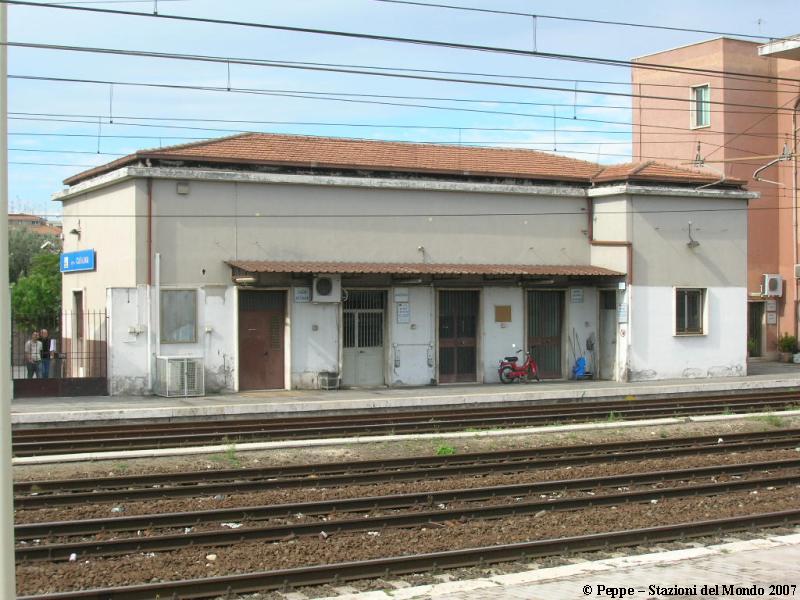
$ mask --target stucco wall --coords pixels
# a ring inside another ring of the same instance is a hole
[[[588,264],[590,259],[586,236],[585,198],[479,193],[351,188],[299,185],[191,181],[189,195],[177,195],[175,181],[154,182],[155,249],[162,254],[162,279],[163,283],[222,284],[230,281],[230,269],[223,262],[232,259],[267,260],[329,260],[360,262],[505,263],[530,264]],[[530,217],[487,216],[479,218],[456,215],[488,213],[531,213]],[[180,215],[180,218],[158,218],[160,214]],[[364,214],[385,216],[360,217]],[[410,216],[434,214],[443,216]]]
[[[96,251],[96,271],[65,274],[62,279],[62,297],[65,310],[73,310],[73,291],[83,291],[83,310],[103,310],[106,306],[106,289],[114,287],[131,287],[137,284],[136,268],[137,254],[136,233],[137,219],[132,216],[136,214],[136,184],[132,181],[127,181],[99,190],[87,192],[79,197],[63,202],[64,252],[92,249]],[[81,235],[71,234],[71,230],[79,230]]]
[[[321,371],[340,372],[340,326],[341,304],[335,303],[294,302],[294,295],[290,293],[291,311],[290,323],[291,337],[291,384],[293,388],[315,389],[319,387],[318,375]]]
[[[506,356],[514,355],[517,350],[524,349],[525,331],[524,302],[524,294],[522,289],[518,287],[487,287],[483,289],[482,306],[483,331],[481,339],[481,346],[483,361],[483,378],[486,383],[495,383],[499,382],[498,370],[499,360]],[[495,307],[498,305],[502,306],[506,305],[511,306],[512,319],[510,323],[495,323]],[[520,365],[525,358],[520,356]]]
[[[436,332],[435,309],[435,290],[428,286],[403,286],[409,291],[410,323],[397,323],[397,304],[394,300],[394,289],[389,290],[387,311],[388,333],[387,343],[391,345],[388,363],[389,383],[393,385],[428,385],[436,378],[435,355]]]
[[[635,286],[636,300],[631,309],[632,328],[630,332],[629,367],[630,381],[653,379],[734,376],[746,375],[746,289],[743,285],[738,287],[711,287],[707,289],[708,318],[706,335],[675,336],[674,332],[675,322],[674,288],[670,286]]]
[[[597,289],[592,287],[579,287],[566,290],[565,299],[566,309],[565,313],[564,330],[565,375],[569,378],[572,374],[572,369],[578,357],[585,356],[588,370],[596,374],[595,357],[599,358],[598,335],[598,296]],[[594,347],[594,354],[587,349],[587,342]],[[581,290],[574,298],[572,290]],[[577,300],[582,293],[582,302]]]

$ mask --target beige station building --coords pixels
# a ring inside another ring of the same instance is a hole
[[[544,378],[568,378],[581,357],[594,377],[616,381],[737,375],[746,373],[748,202],[758,196],[745,190],[741,180],[649,161],[610,167],[529,150],[400,143],[253,133],[173,147],[144,150],[69,178],[54,199],[63,204],[64,251],[92,257],[87,269],[63,273],[63,299],[66,310],[107,310],[108,385],[111,394],[148,394],[157,390],[162,364],[183,357],[201,366],[206,392],[356,386],[404,386],[498,382],[498,361],[520,349],[530,349]],[[62,334],[73,345],[91,344],[92,329],[72,322]]]

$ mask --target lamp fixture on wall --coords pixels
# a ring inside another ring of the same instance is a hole
[[[81,235],[81,227],[80,220],[78,220],[78,223],[76,227],[72,228],[69,232],[70,234],[75,235],[80,239]]]
[[[694,239],[693,240],[692,233],[692,223],[690,220],[688,223],[688,232],[689,240],[690,240],[687,244],[687,245],[690,249],[694,249],[700,245],[700,243]]]

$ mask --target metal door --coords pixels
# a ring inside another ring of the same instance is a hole
[[[562,355],[562,339],[564,295],[562,291],[537,291],[528,292],[528,345],[529,351],[537,362],[541,378],[563,378]]]
[[[477,381],[477,338],[479,306],[479,291],[440,291],[439,296],[439,383],[472,382]]]
[[[613,380],[616,370],[617,338],[617,292],[613,290],[601,290],[599,294],[600,312],[600,327],[599,336],[600,340],[599,373],[600,379]]]
[[[342,383],[346,386],[373,386],[385,384],[384,373],[384,319],[386,299],[386,292],[377,290],[348,290],[344,303],[343,338],[343,362]]]
[[[285,292],[259,291],[239,291],[239,390],[270,389],[284,389],[284,347],[285,313]]]
[[[762,345],[763,323],[765,302],[748,302],[748,352],[749,356],[754,357],[762,356]]]

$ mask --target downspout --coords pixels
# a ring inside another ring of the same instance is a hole
[[[800,97],[795,104],[792,114],[792,164],[793,168],[792,175],[793,229],[793,271],[798,262],[798,217],[797,213],[798,207],[798,142],[797,138],[798,126],[797,118],[800,105]],[[798,336],[798,307],[800,303],[798,299],[798,279],[794,273],[794,313],[793,317],[794,325],[794,335]]]

